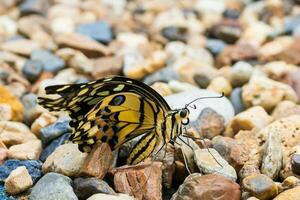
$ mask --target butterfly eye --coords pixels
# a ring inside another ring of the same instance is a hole
[[[181,110],[179,114],[181,118],[185,118],[187,115],[187,110]]]

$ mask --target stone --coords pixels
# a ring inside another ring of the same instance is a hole
[[[87,156],[87,154],[79,151],[78,146],[77,144],[68,143],[60,146],[54,150],[54,152],[47,158],[42,167],[42,169],[43,173],[54,172],[63,174],[67,176],[75,176],[79,174],[80,170],[82,167]]]
[[[246,60],[255,59],[257,56],[257,51],[255,47],[250,44],[244,43],[246,44],[238,44],[233,46],[229,45],[225,47],[223,51],[217,56],[216,61],[217,66],[222,67],[227,65],[231,65],[236,62],[242,60]]]
[[[258,66],[262,71],[264,73],[270,78],[276,81],[284,82],[285,83],[289,83],[290,79],[289,74],[293,74],[297,72],[298,67],[296,65],[285,63],[287,62],[281,61],[272,61],[274,62],[269,62],[263,65],[260,65]]]
[[[47,10],[49,6],[49,2],[45,0],[26,0],[21,3],[20,8],[21,15],[34,14],[46,15]]]
[[[281,193],[272,200],[293,200],[299,198],[300,194],[300,186],[296,186],[298,187],[295,187],[291,189],[285,191]]]
[[[15,169],[16,170],[11,171],[10,175],[6,178],[5,183],[5,188],[6,192],[12,195],[15,195],[25,191],[30,188],[33,184],[33,183],[32,179],[27,170],[25,166],[21,166]]]
[[[10,92],[9,89],[3,86],[0,86],[0,104],[4,104],[9,105],[9,106],[12,111],[12,117],[11,117],[13,121],[21,121],[23,120],[23,116],[24,110],[23,106],[19,99]]]
[[[202,110],[197,120],[193,122],[190,124],[199,134],[200,138],[206,138],[211,139],[216,136],[222,134],[225,128],[224,124],[225,122],[223,116],[220,115],[215,111],[209,107],[207,107]]]
[[[158,200],[162,199],[162,187],[161,183],[162,169],[162,164],[159,162],[153,162],[152,164],[146,163],[134,166],[127,166],[116,168],[114,172],[114,180],[115,190],[118,192],[125,193],[133,196],[138,199],[150,200]]]
[[[2,104],[1,102],[0,107],[0,121],[8,121],[12,120],[13,114],[13,112],[11,106],[7,104]]]
[[[68,47],[76,49],[82,51],[86,56],[91,57],[108,56],[110,54],[110,50],[105,46],[86,36],[76,33],[70,33],[66,34],[60,34],[55,37],[55,39],[57,43],[60,47]]]
[[[296,65],[300,64],[300,61],[296,54],[298,54],[300,50],[299,45],[300,41],[299,37],[295,39],[294,39],[290,46],[289,46],[282,51],[278,56],[278,59],[287,62],[287,63]]]
[[[233,87],[241,86],[248,82],[249,81],[251,77],[253,72],[253,68],[251,64],[247,63],[248,62],[239,61],[232,66],[230,76],[230,80]]]
[[[212,54],[216,56],[220,54],[222,52],[226,45],[226,43],[221,40],[215,39],[208,39],[206,43],[206,47]]]
[[[293,188],[297,186],[300,186],[300,179],[294,176],[290,176],[285,179],[284,180],[281,184],[280,186],[285,190]]]
[[[220,76],[218,77],[217,77],[211,80],[210,84],[208,85],[207,90],[211,90],[219,93],[224,93],[225,96],[229,96],[230,95],[232,91],[232,87],[230,82],[228,80],[221,76]]]
[[[188,176],[183,183],[172,197],[171,200],[178,200],[182,199],[189,200],[197,199],[202,200],[214,200],[216,199],[221,200],[225,200],[229,199],[234,200],[239,200],[241,195],[240,186],[236,183],[222,176],[215,174],[202,175],[197,173],[195,173]]]
[[[97,143],[89,154],[85,160],[80,171],[80,175],[83,176],[91,176],[96,177],[99,179],[103,179],[106,174],[111,167],[112,167],[112,163],[113,159],[112,154],[110,147],[107,143],[100,143],[102,144]]]
[[[259,130],[265,127],[273,121],[272,117],[268,115],[268,114],[262,107],[258,106],[254,106],[240,113],[233,117],[229,123],[227,125],[224,135],[229,136],[235,135],[236,134],[241,130],[250,130],[255,129]]]
[[[31,82],[33,82],[37,80],[43,71],[44,67],[44,63],[38,60],[27,60],[24,65],[22,69],[22,72],[23,74],[26,78],[28,80]]]
[[[104,21],[96,21],[96,22],[84,24],[82,24],[76,27],[75,31],[83,35],[85,35],[95,40],[105,44],[111,42],[112,38],[112,31],[110,25]]]
[[[29,198],[31,200],[55,200],[59,199],[70,200],[78,200],[78,199],[74,193],[71,184],[72,184],[72,180],[68,177],[57,173],[51,173],[53,172],[49,173],[48,173],[41,178],[34,186],[31,191]]]
[[[0,147],[0,165],[2,165],[5,161],[7,157],[8,152],[9,151],[5,148]]]
[[[73,182],[73,188],[76,195],[79,199],[87,199],[93,195],[99,193],[101,193],[109,195],[116,195],[115,191],[104,181],[96,178],[76,178]]]
[[[69,127],[69,122],[70,120],[66,118],[62,118],[55,122],[55,123],[48,126],[40,129],[40,137],[44,145],[48,144],[49,142],[65,133],[69,133],[72,131],[70,125]]]
[[[230,100],[234,108],[235,114],[239,114],[241,112],[245,110],[245,106],[243,102],[241,94],[242,94],[242,89],[239,87],[236,88],[235,87],[231,93],[230,98]]]
[[[111,195],[105,194],[99,193],[101,194],[95,194],[88,198],[87,200],[100,200],[104,199],[109,200],[134,200],[136,199],[131,196],[125,194],[121,194],[121,193],[117,195]]]
[[[278,193],[278,189],[276,184],[268,176],[260,174],[256,174],[258,175],[247,176],[249,177],[244,178],[242,184],[244,189],[249,192],[252,196],[254,196],[259,199],[264,200],[271,199],[275,197]]]
[[[167,27],[162,28],[161,33],[164,37],[170,41],[179,41],[186,42],[187,40],[187,32],[188,30],[184,27],[171,26],[167,26]]]
[[[269,177],[274,180],[278,177],[280,171],[282,166],[282,159],[283,155],[281,145],[281,137],[273,132],[270,132],[267,140],[265,149],[263,153],[262,163],[261,168],[261,172]]]
[[[3,200],[18,200],[12,196],[10,196],[10,195],[6,193],[4,185],[4,183],[0,183],[0,199]]]
[[[5,38],[7,38],[11,36],[16,35],[17,31],[17,25],[15,21],[8,16],[4,15],[3,14],[0,18],[0,34]]]
[[[57,72],[65,67],[65,64],[63,60],[50,52],[50,51],[42,49],[37,49],[32,52],[30,58],[32,60],[39,61],[43,64],[44,70],[45,71],[53,72],[53,73]]]
[[[12,171],[21,166],[25,166],[29,173],[33,181],[34,184],[42,175],[41,169],[42,165],[41,161],[37,160],[27,160],[23,161],[17,160],[6,160],[3,165],[0,166],[0,181],[3,182],[9,175]]]
[[[167,96],[172,94],[173,93],[171,89],[168,84],[161,82],[157,82],[153,84],[152,83],[151,88],[152,88],[156,91],[162,96]]]
[[[225,177],[233,181],[237,181],[237,176],[236,172],[234,168],[228,164],[228,162],[221,157],[221,156],[215,149],[211,148],[206,148],[208,149],[197,149],[194,154],[194,159],[200,171],[205,174],[211,174],[211,173],[220,175]]]
[[[32,123],[41,113],[41,108],[42,107],[38,108],[36,100],[37,97],[36,94],[32,93],[28,93],[24,95],[23,95],[21,99],[21,101],[24,107],[24,122],[27,124],[32,124]]]
[[[21,144],[27,142],[31,140],[35,140],[37,139],[36,137],[29,129],[25,124],[19,122],[7,121],[0,121],[0,130],[2,130],[0,133],[0,138],[3,142],[4,144],[9,145]]]
[[[160,81],[161,82],[167,82],[177,80],[179,79],[178,75],[172,67],[165,67],[155,72],[144,77],[143,82],[149,85],[153,84]]]
[[[107,56],[109,57],[105,57],[96,59],[93,60],[93,70],[91,74],[95,79],[99,79],[105,77],[109,75],[119,75],[122,71],[123,64],[123,60],[121,57],[115,56]]]
[[[39,48],[40,46],[38,43],[32,40],[26,39],[17,39],[19,40],[14,40],[5,42],[0,45],[0,49],[11,52],[17,54],[23,55],[25,56],[29,56],[34,50]]]
[[[61,17],[55,17],[51,22],[50,27],[53,33],[60,34],[66,34],[73,33],[75,29],[75,24],[73,19],[69,17],[59,16]]]
[[[300,115],[300,106],[295,103],[296,102],[288,101],[286,100],[281,102],[276,106],[272,112],[272,116],[275,120],[287,117],[293,115]]]
[[[289,86],[290,84],[296,93],[299,99],[300,97],[300,82],[298,78],[297,77],[299,76],[300,72],[300,70],[297,70],[296,72],[289,74],[290,76],[290,81]]]
[[[292,172],[298,175],[300,175],[300,154],[296,154],[298,153],[294,154],[291,158],[291,164]]]
[[[31,131],[38,137],[39,137],[40,131],[43,128],[48,126],[52,124],[56,121],[57,121],[57,118],[49,113],[45,112],[46,113],[42,113],[31,125]]]
[[[8,156],[10,159],[27,160],[35,160],[39,159],[39,157],[42,151],[42,144],[40,140],[33,140],[26,142],[26,143],[14,145],[9,148],[8,151]]]
[[[218,23],[213,26],[210,31],[210,34],[212,37],[220,39],[229,44],[232,44],[236,42],[239,38],[242,32],[242,30],[238,20],[234,19],[223,19]]]
[[[252,106],[259,105],[263,107],[266,111],[270,111],[271,110],[278,104],[282,101],[285,100],[289,100],[295,102],[297,102],[298,98],[297,95],[292,88],[288,85],[275,81],[272,80],[265,77],[258,76],[254,76],[250,79],[249,83],[243,86],[243,90],[242,95],[243,101],[247,107]]]
[[[194,102],[194,105],[196,105],[196,109],[191,112],[189,117],[191,121],[195,121],[198,117],[201,112],[204,108],[209,107],[224,117],[225,123],[227,123],[234,115],[234,111],[232,105],[229,100],[225,97],[221,97],[223,98],[213,98],[202,100],[201,100]],[[186,104],[200,97],[217,97],[221,95],[219,94],[211,91],[200,89],[190,88],[189,91],[182,92],[175,94],[170,95],[165,97],[166,100],[172,109],[176,109],[185,107]]]
[[[67,65],[72,68],[76,70],[76,72],[87,74],[91,74],[89,73],[93,72],[94,68],[92,60],[91,60],[85,55],[81,52],[76,50],[73,50],[69,48],[63,48],[60,53],[64,54],[63,53],[64,49],[66,52],[64,53],[68,54],[67,53],[68,50],[73,51],[72,55],[69,55],[69,57],[71,58],[65,58],[66,61],[67,59]],[[68,55],[62,55],[60,56],[65,56],[67,57]]]

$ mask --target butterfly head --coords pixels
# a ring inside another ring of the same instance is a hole
[[[189,116],[190,112],[188,108],[184,107],[186,108],[179,109],[177,114],[181,121],[183,125],[187,125],[189,122]]]

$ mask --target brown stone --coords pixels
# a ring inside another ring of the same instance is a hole
[[[39,157],[42,151],[42,144],[40,140],[33,140],[26,142],[26,143],[14,145],[9,148],[8,151],[8,156],[10,159],[29,160],[35,160],[39,159]]]
[[[8,150],[5,148],[1,148],[0,146],[0,165],[2,165],[5,161],[7,157],[8,153]]]
[[[81,51],[89,57],[93,57],[106,56],[110,54],[111,53],[109,49],[105,46],[86,36],[76,33],[69,33],[67,34],[58,34],[55,38],[56,41],[59,46],[63,48],[64,47],[68,47],[76,49]]]
[[[92,72],[92,76],[96,79],[99,79],[109,75],[118,75],[120,74],[122,70],[123,60],[121,57],[113,56],[109,57],[106,57],[100,58],[93,60],[94,64],[94,68]]]
[[[141,200],[162,200],[162,187],[161,183],[162,179],[162,163],[158,162],[151,163],[143,163],[138,165],[132,166],[126,166],[117,168],[113,170],[114,176],[114,180],[115,188],[117,192],[125,193],[131,195],[133,195],[136,199]]]
[[[110,148],[108,144],[106,143],[97,143],[87,157],[81,169],[80,174],[80,175],[85,176],[92,176],[101,179],[103,178],[111,167],[112,165],[112,153]]]
[[[184,182],[179,188],[177,192],[172,196],[171,200],[195,200],[193,199],[202,200],[240,200],[241,193],[240,186],[236,183],[222,176],[214,174],[204,175],[199,174],[195,173],[187,177]]]
[[[41,82],[46,79],[50,79],[54,77],[53,73],[49,72],[43,72],[39,77],[37,81],[32,85],[30,90],[31,92],[36,93],[39,89]]]
[[[282,101],[276,106],[272,113],[272,117],[276,120],[279,119],[293,115],[300,115],[300,106],[294,102],[290,101]]]
[[[255,47],[249,44],[238,44],[234,46],[227,46],[218,56],[216,62],[217,62],[217,66],[222,67],[227,65],[231,65],[235,62],[241,60],[253,59],[257,57],[257,51]]]
[[[297,70],[297,71],[290,74],[289,73],[290,84],[295,91],[299,99],[300,99],[300,78],[299,80],[300,74],[300,69]]]
[[[295,200],[299,199],[300,195],[300,186],[297,186],[297,187],[287,190],[281,193],[276,197],[272,200]]]
[[[278,55],[278,60],[282,60],[288,63],[298,65],[300,64],[300,60],[299,56],[300,50],[300,39],[299,37],[295,39],[290,46],[289,46],[283,51]]]

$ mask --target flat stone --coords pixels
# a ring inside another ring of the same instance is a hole
[[[42,144],[40,140],[32,140],[25,143],[11,146],[8,150],[8,156],[10,159],[29,160],[37,160],[39,157],[41,153],[42,149]]]
[[[131,196],[124,194],[113,195],[103,194],[99,193],[101,194],[95,194],[86,200],[104,200],[102,199],[109,200],[134,200],[136,199]]]
[[[300,106],[294,102],[285,100],[279,103],[272,112],[272,116],[275,120],[294,115],[300,115]]]
[[[57,121],[57,118],[49,113],[48,112],[42,113],[31,125],[31,130],[38,138],[40,133],[41,128],[47,127],[48,126],[52,124],[56,121]]]
[[[16,160],[6,160],[3,165],[0,166],[0,181],[4,181],[9,175],[11,172],[12,171],[21,166],[25,166],[27,169],[34,183],[42,176],[41,167],[42,167],[42,163],[38,160],[28,160],[24,161]]]
[[[68,176],[74,176],[78,175],[80,171],[87,156],[87,154],[79,151],[78,146],[77,144],[68,143],[60,146],[54,150],[54,152],[47,158],[42,167],[42,169],[43,173],[54,172],[60,173],[65,175]]]
[[[109,75],[118,75],[121,73],[123,65],[123,59],[120,57],[112,56],[108,56],[110,57],[106,57],[95,59],[93,60],[94,66],[94,68],[92,72],[92,76],[97,79],[99,79],[105,77]]]
[[[48,173],[41,178],[34,186],[31,191],[29,198],[31,200],[56,200],[60,199],[69,200],[78,200],[78,199],[74,193],[71,184],[72,184],[72,180],[68,177],[57,173],[51,173],[53,172],[49,173]]]
[[[82,24],[77,27],[76,27],[75,31],[83,35],[85,35],[92,38],[93,39],[106,44],[112,41],[112,31],[110,25],[104,21],[98,21],[93,23]]]
[[[20,166],[11,172],[9,176],[6,178],[5,183],[5,188],[6,192],[12,195],[15,195],[25,191],[30,188],[33,184],[33,183],[32,179],[27,170],[25,166]]]
[[[110,147],[107,143],[100,143],[102,144],[97,143],[89,154],[85,160],[80,171],[80,175],[83,176],[91,176],[96,177],[100,179],[104,178],[104,177],[108,171],[112,166],[112,159],[113,161],[112,153]]]
[[[214,149],[213,148],[210,148],[206,149],[197,149],[194,154],[194,159],[200,171],[205,174],[211,174],[211,173],[220,175],[225,177],[231,180],[236,181],[237,179],[237,175],[235,169],[231,166],[229,165],[227,161],[223,159],[219,153]]]
[[[87,199],[93,195],[99,193],[101,193],[111,195],[116,195],[115,191],[104,181],[96,178],[76,178],[73,182],[73,188],[76,195],[79,199]]]
[[[297,187],[287,190],[281,193],[272,200],[294,200],[298,198],[299,198],[300,194],[300,186],[297,186]]]
[[[243,179],[243,187],[246,191],[250,192],[250,194],[260,199],[265,200],[273,198],[278,194],[278,189],[276,184],[268,176],[260,174],[255,175],[249,176]]]
[[[4,50],[17,54],[23,55],[25,56],[29,56],[32,52],[40,47],[39,44],[32,40],[24,39],[20,39],[18,40],[14,40],[5,42],[0,45],[0,49]]]
[[[229,199],[234,200],[239,200],[241,195],[240,186],[236,183],[222,176],[215,174],[203,175],[195,173],[188,176],[183,183],[179,188],[176,193],[175,192],[170,200],[182,200],[180,199],[191,200],[195,199],[204,200],[225,200]]]
[[[26,78],[28,80],[31,82],[32,82],[36,81],[42,72],[44,67],[43,63],[41,61],[37,60],[27,60],[24,65],[22,69],[22,72],[23,74]]]

